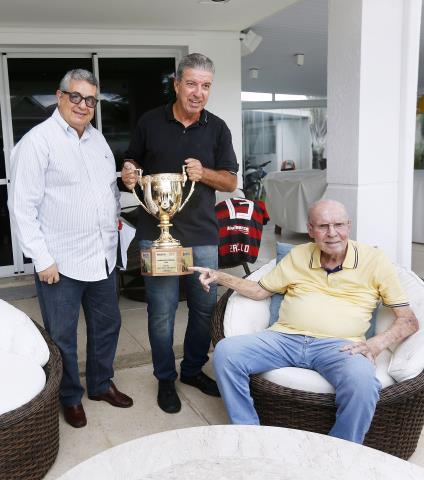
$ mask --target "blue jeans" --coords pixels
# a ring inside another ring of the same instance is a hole
[[[249,375],[285,367],[298,367],[316,370],[335,388],[337,413],[335,422],[329,435],[358,443],[362,443],[371,423],[379,396],[381,385],[375,375],[375,365],[362,355],[339,351],[340,347],[352,342],[338,339],[321,339],[299,335],[289,335],[273,331],[267,330],[256,334],[235,336],[223,339],[216,346],[213,360],[218,386],[224,401],[231,423],[259,425],[259,419],[250,395],[249,384]]]
[[[188,322],[184,342],[184,357],[181,363],[181,375],[186,376],[194,376],[198,374],[203,366],[208,360],[208,352],[211,340],[210,333],[210,320],[216,301],[217,287],[212,285],[209,294],[203,290],[198,279],[199,273],[189,274],[190,275],[178,276],[144,277],[148,307],[148,329],[155,377],[159,380],[175,380],[177,376],[173,346],[175,316],[179,301],[179,282],[184,280],[188,309]],[[193,247],[193,265],[218,269],[218,254],[217,245]],[[141,240],[139,244],[142,250],[151,247],[151,241]]]
[[[107,391],[110,385],[110,379],[114,376],[113,365],[121,322],[116,290],[116,275],[114,270],[107,279],[88,282],[75,280],[61,274],[59,282],[51,285],[40,281],[35,273],[35,279],[39,303],[45,327],[47,331],[60,350],[63,363],[63,375],[60,387],[59,397],[62,405],[67,406],[79,404],[84,392],[79,376],[77,349],[77,329],[80,306],[82,305],[85,317],[87,332],[86,380],[88,395],[99,395]]]

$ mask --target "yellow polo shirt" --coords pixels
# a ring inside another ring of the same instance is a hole
[[[285,297],[280,307],[278,321],[269,329],[290,334],[298,334],[322,338],[332,337],[359,341],[364,339],[365,333],[368,329],[372,314],[380,298],[387,307],[406,306],[408,302],[399,281],[393,265],[384,253],[376,248],[350,240],[344,262],[340,271],[328,274],[321,266],[320,259],[321,251],[314,242],[294,247],[273,270],[262,277],[258,283],[265,289],[274,293],[284,293]]]

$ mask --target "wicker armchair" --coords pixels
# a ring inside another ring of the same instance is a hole
[[[380,397],[371,427],[365,439],[365,445],[407,460],[415,450],[424,424],[424,372],[415,378],[386,387],[380,393]],[[310,431],[324,434],[328,433],[335,420],[335,394],[313,393],[287,388],[276,384],[262,378],[258,375],[252,375],[250,383],[251,394],[262,425],[277,426]],[[228,289],[217,304],[212,319],[212,340],[214,345],[224,337],[223,319],[228,299],[233,291]]]
[[[62,364],[60,352],[42,327],[36,324],[47,343],[50,351],[50,358],[44,368],[46,375],[46,384],[44,389],[32,400],[26,404],[14,410],[0,416],[0,479],[11,480],[35,480],[43,478],[55,460],[58,452],[59,444],[59,409],[58,394],[62,373]]]

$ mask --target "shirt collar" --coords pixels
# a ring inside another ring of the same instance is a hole
[[[353,269],[358,267],[358,250],[356,245],[349,239],[346,255],[344,260],[342,264],[343,268],[349,268]],[[312,252],[310,260],[309,267],[313,269],[321,268],[321,263],[320,259],[321,255],[321,251],[316,244]]]
[[[168,121],[173,121],[177,122],[179,121],[175,119],[173,111],[173,103],[170,103],[166,105],[165,110],[166,116]],[[199,120],[192,125],[201,124],[207,124],[208,120],[208,114],[207,110],[203,109],[201,112]]]
[[[66,132],[70,132],[74,133],[78,135],[76,131],[64,120],[59,111],[57,107],[51,116],[57,121],[57,122],[64,130]],[[89,122],[87,126],[86,126],[82,136],[81,135],[81,140],[85,138],[90,136],[91,132],[94,127],[92,126],[90,122]]]

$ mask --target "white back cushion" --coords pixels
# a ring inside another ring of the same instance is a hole
[[[424,329],[424,282],[413,272],[400,266],[395,265],[396,270],[401,284],[410,303],[410,305],[417,318],[420,325],[420,329]],[[381,305],[377,318],[376,327],[376,334],[381,333],[388,329],[393,322],[395,317],[391,309]],[[397,345],[395,344],[389,348],[393,351],[396,349]]]
[[[36,362],[38,365],[43,366],[48,362],[49,356],[49,350],[47,344],[39,331],[30,318],[23,312],[3,300],[0,300],[0,352],[7,352],[25,356]]]
[[[224,316],[224,336],[227,337],[258,332],[267,328],[269,324],[270,310],[269,311],[270,298],[262,301],[252,300],[234,292],[228,300]],[[266,273],[272,270],[275,265],[274,259],[251,274],[248,278],[253,281],[257,281]]]
[[[420,328],[416,333],[409,337],[399,344],[391,347],[392,352],[392,356],[388,371],[389,374],[398,382],[413,378],[419,374],[424,370],[424,282],[414,273],[402,267],[397,267],[397,271],[402,285],[410,302],[411,307],[418,321]]]
[[[46,380],[45,372],[41,366],[27,357],[7,352],[0,352],[0,376],[3,386],[0,397],[0,415],[13,410],[25,404],[31,400],[42,391],[45,386]]]

